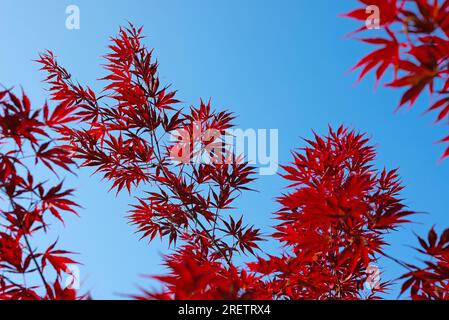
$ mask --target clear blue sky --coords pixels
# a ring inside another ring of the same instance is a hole
[[[403,195],[412,210],[428,212],[414,218],[418,222],[390,235],[391,247],[388,252],[399,259],[413,261],[417,254],[408,246],[416,244],[413,232],[422,233],[434,224],[440,229],[449,226],[448,207],[449,161],[437,164],[444,147],[434,143],[446,134],[446,126],[431,126],[433,118],[420,116],[429,100],[421,99],[412,111],[393,114],[401,93],[383,88],[374,91],[372,77],[354,88],[356,75],[347,73],[351,66],[368,50],[366,46],[344,38],[345,34],[358,27],[357,23],[337,16],[355,7],[357,1],[259,0],[224,0],[92,1],[37,1],[1,0],[0,20],[2,47],[0,51],[0,83],[10,86],[23,86],[35,104],[42,104],[47,97],[37,65],[33,61],[39,52],[51,49],[80,82],[96,87],[94,80],[104,75],[100,66],[110,35],[115,35],[118,28],[129,20],[137,25],[144,25],[148,45],[154,48],[159,61],[161,78],[179,91],[179,97],[188,104],[196,104],[200,97],[211,98],[215,108],[228,108],[239,115],[238,124],[241,128],[279,128],[279,157],[281,164],[290,161],[290,149],[304,145],[299,137],[310,137],[311,129],[324,134],[329,123],[336,126],[343,123],[369,133],[378,148],[377,166],[399,167],[406,188]],[[161,254],[168,251],[165,243],[139,241],[133,227],[127,224],[125,217],[130,199],[125,194],[118,197],[105,191],[109,189],[86,169],[76,177],[68,177],[67,182],[77,189],[77,200],[82,205],[81,218],[68,218],[64,232],[56,227],[52,241],[60,233],[60,243],[64,248],[81,253],[78,258],[84,265],[81,270],[84,290],[90,290],[95,298],[118,298],[118,294],[135,293],[137,283],[144,287],[148,282],[139,275],[162,273]],[[279,176],[265,176],[252,185],[261,192],[245,194],[239,203],[248,220],[270,232],[268,226],[273,225],[271,213],[278,209],[273,199],[280,194],[285,184]],[[71,4],[77,4],[81,11],[81,30],[65,29],[65,7]],[[385,279],[402,274],[403,269],[388,261],[381,261]],[[275,250],[278,244],[265,244],[266,250]],[[398,296],[395,290],[391,297]]]

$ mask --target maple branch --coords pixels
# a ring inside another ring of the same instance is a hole
[[[225,260],[229,267],[231,266],[231,260],[221,248],[218,244],[216,239],[209,233],[209,231],[202,223],[194,214],[192,210],[189,206],[182,203],[182,204],[187,210],[190,214],[190,217],[199,225],[203,232],[207,234],[208,238],[213,244],[220,253]],[[156,146],[156,151],[155,155],[163,174],[166,179],[169,179],[169,174],[164,170],[166,170],[161,159],[161,153],[160,149],[159,142],[155,134],[154,130],[151,130],[150,132],[152,147]],[[174,194],[178,193],[176,189],[168,186]]]
[[[38,273],[47,291],[48,287],[48,284],[46,280],[39,264],[35,256],[28,238],[25,232],[21,219],[18,214],[19,210],[15,207],[15,203],[12,197],[8,194],[7,195],[8,197],[13,210],[16,214],[17,222],[19,227],[21,231],[21,233],[24,239],[30,255]]]

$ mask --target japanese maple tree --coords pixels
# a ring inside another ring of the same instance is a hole
[[[158,63],[153,58],[153,52],[142,44],[141,31],[130,24],[129,28],[121,28],[118,37],[112,39],[105,69],[107,75],[101,79],[103,84],[101,93],[96,94],[90,88],[74,83],[68,71],[59,64],[51,52],[41,55],[39,61],[48,73],[47,79],[53,99],[75,110],[83,125],[65,126],[63,131],[74,157],[81,160],[84,167],[92,167],[112,183],[111,188],[119,192],[126,188],[130,192],[136,188],[140,188],[147,192],[147,197],[137,198],[130,211],[129,219],[143,236],[150,241],[157,236],[168,238],[169,244],[175,244],[177,240],[195,246],[198,256],[211,262],[221,261],[231,268],[233,254],[254,253],[258,248],[257,242],[261,240],[259,230],[229,215],[234,201],[252,180],[253,168],[234,154],[222,138],[226,130],[232,127],[233,114],[225,111],[219,112],[213,110],[209,102],[200,101],[199,105],[184,109],[179,108],[176,92],[161,84],[158,75]]]
[[[269,285],[275,298],[302,299],[374,299],[385,290],[388,283],[384,282],[372,287],[370,294],[365,297],[364,284],[373,275],[371,265],[377,262],[379,257],[384,255],[384,234],[395,229],[401,224],[407,222],[407,217],[413,213],[404,206],[398,196],[402,188],[396,171],[377,171],[373,164],[375,153],[374,147],[369,145],[367,136],[340,126],[338,130],[330,129],[328,135],[324,137],[315,136],[313,140],[307,140],[308,146],[293,153],[294,160],[291,165],[283,167],[286,172],[283,177],[291,182],[290,192],[281,196],[277,201],[283,206],[276,214],[279,221],[273,236],[282,243],[285,249],[284,254],[266,259],[259,258],[257,263],[250,265],[251,269],[269,277]]]
[[[260,230],[245,223],[242,216],[236,216],[233,205],[242,192],[250,189],[249,183],[254,179],[254,169],[227,144],[224,135],[233,125],[234,115],[226,111],[215,111],[209,102],[200,101],[198,106],[181,108],[175,92],[161,83],[158,74],[159,65],[142,41],[141,29],[130,26],[119,30],[118,36],[111,39],[110,51],[106,56],[105,75],[101,80],[99,93],[77,83],[51,52],[41,54],[39,61],[46,73],[52,99],[58,102],[63,121],[57,116],[59,134],[64,137],[64,152],[68,152],[84,167],[91,167],[109,181],[116,192],[143,190],[147,196],[137,198],[131,206],[129,218],[143,238],[150,241],[157,237],[165,238],[175,249],[165,259],[169,274],[155,277],[165,285],[161,292],[144,291],[135,298],[144,299],[375,299],[387,288],[388,282],[377,283],[369,294],[362,288],[372,277],[372,265],[382,256],[386,256],[384,234],[405,223],[412,212],[403,205],[399,196],[402,186],[396,171],[378,170],[374,167],[375,151],[366,136],[346,128],[330,129],[327,136],[307,140],[308,146],[293,153],[293,164],[284,167],[283,177],[290,182],[289,192],[278,199],[281,208],[276,214],[279,223],[274,234],[266,239],[280,242],[282,254],[266,256],[258,247],[262,237]],[[421,269],[411,267],[404,288],[413,287],[412,296],[433,297],[422,292],[432,284],[420,282]],[[389,56],[382,64],[380,74],[390,66],[402,65],[389,55],[397,49],[388,43],[388,49],[374,55]],[[256,258],[247,265],[238,265],[237,255]],[[439,274],[431,265],[424,272]],[[428,252],[444,262],[444,255]],[[440,288],[448,285],[440,282],[432,286]],[[428,247],[435,247],[435,242],[430,240]],[[65,121],[65,112],[72,115]],[[385,43],[383,39],[372,43]],[[387,32],[394,39],[392,31]]]
[[[291,191],[277,200],[283,206],[276,214],[279,221],[272,238],[279,240],[284,247],[283,254],[264,258],[260,254],[257,260],[246,267],[228,267],[218,262],[210,262],[192,245],[184,247],[165,260],[171,274],[155,278],[166,284],[166,291],[161,293],[145,292],[141,299],[153,298],[204,299],[378,299],[387,286],[388,282],[376,283],[368,294],[363,286],[368,281],[373,281],[372,266],[384,252],[384,234],[395,229],[413,213],[404,206],[398,196],[402,189],[396,171],[377,171],[372,164],[376,153],[365,136],[340,126],[336,131],[330,129],[328,136],[322,138],[316,135],[314,140],[307,140],[308,146],[294,153],[294,162],[285,168],[284,178],[292,182],[290,186]]]
[[[0,239],[0,299],[26,300],[31,299],[75,299],[80,297],[73,287],[61,285],[62,274],[72,276],[68,265],[77,264],[70,256],[71,252],[59,248],[56,241],[45,248],[36,248],[33,239],[40,238],[39,244],[50,226],[52,218],[64,223],[64,215],[76,213],[77,204],[71,200],[73,190],[64,188],[62,180],[55,172],[69,171],[74,164],[68,151],[58,139],[61,126],[73,120],[70,109],[62,105],[50,111],[46,103],[42,108],[32,108],[30,101],[24,92],[20,98],[10,90],[2,90],[0,94]]]

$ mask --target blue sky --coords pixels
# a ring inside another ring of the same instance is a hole
[[[187,104],[197,104],[200,98],[212,98],[212,104],[219,109],[226,108],[239,115],[237,122],[240,128],[279,128],[279,159],[281,163],[290,162],[290,149],[303,146],[300,137],[310,137],[312,129],[319,133],[325,133],[329,124],[337,126],[343,123],[368,133],[378,149],[377,166],[399,169],[406,188],[403,194],[405,201],[413,210],[427,213],[415,217],[416,222],[388,236],[391,245],[387,253],[402,260],[413,261],[417,256],[410,246],[416,244],[413,232],[422,233],[435,224],[438,230],[448,226],[448,202],[449,162],[437,163],[444,147],[434,143],[448,133],[445,126],[432,126],[433,117],[420,115],[429,102],[427,98],[421,99],[413,109],[407,112],[393,113],[400,97],[400,92],[382,88],[375,91],[372,77],[355,87],[356,74],[347,72],[369,48],[343,36],[360,25],[337,16],[354,8],[357,1],[240,0],[224,1],[191,0],[107,1],[38,1],[2,0],[0,14],[3,47],[0,51],[0,83],[9,86],[23,86],[34,104],[42,104],[47,97],[37,64],[32,61],[42,50],[51,49],[80,82],[97,88],[96,80],[105,74],[100,66],[110,36],[115,35],[119,26],[131,21],[136,25],[144,25],[147,46],[154,47],[159,62],[161,79],[179,91],[179,97]],[[125,217],[131,199],[125,194],[116,197],[96,175],[91,178],[89,170],[82,170],[78,177],[68,177],[67,182],[77,189],[77,200],[83,207],[80,218],[69,218],[63,231],[58,226],[50,236],[59,234],[62,247],[81,253],[78,258],[83,264],[81,271],[84,290],[90,290],[95,298],[120,298],[119,294],[135,293],[137,285],[146,286],[149,282],[140,277],[144,274],[158,274],[162,272],[161,255],[167,251],[167,243],[139,241]],[[269,232],[274,222],[271,213],[278,209],[273,199],[281,193],[285,184],[279,176],[264,176],[252,185],[259,193],[245,193],[239,202],[247,220]],[[81,11],[81,30],[66,30],[65,25],[65,8],[71,4],[78,5]],[[390,261],[381,261],[385,278],[394,278],[405,271]],[[265,250],[275,250],[278,244],[264,244]],[[397,297],[397,287],[390,296]]]

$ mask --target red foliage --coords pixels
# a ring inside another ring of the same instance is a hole
[[[52,53],[42,54],[39,61],[48,73],[47,81],[54,100],[60,101],[65,109],[76,110],[76,114],[86,124],[63,128],[74,157],[82,160],[82,166],[93,167],[113,184],[111,188],[119,192],[125,188],[130,192],[134,188],[140,187],[147,191],[147,197],[137,199],[130,212],[129,218],[132,224],[136,225],[143,238],[151,240],[158,236],[168,238],[170,245],[181,238],[189,244],[201,243],[197,248],[212,264],[217,260],[224,261],[229,267],[234,253],[253,253],[258,248],[259,230],[236,221],[226,214],[232,207],[233,202],[252,180],[253,168],[235,156],[222,139],[225,130],[231,128],[234,117],[231,113],[214,111],[209,103],[200,102],[200,106],[183,109],[178,107],[179,102],[176,98],[176,92],[161,84],[158,75],[158,63],[153,60],[153,53],[141,43],[141,29],[136,29],[132,25],[128,28],[121,28],[118,37],[112,38],[106,66],[107,75],[101,79],[103,83],[102,95],[97,95],[89,88],[74,84],[69,73],[57,63]]]
[[[372,52],[357,63],[354,69],[362,68],[360,79],[376,67],[376,80],[380,79],[388,68],[392,67],[394,71],[394,80],[386,85],[390,87],[406,89],[400,101],[399,108],[408,103],[411,107],[427,88],[431,95],[437,94],[435,101],[428,107],[427,112],[437,112],[436,122],[448,122],[449,118],[449,53],[449,1],[427,0],[393,0],[387,1],[369,2],[379,6],[381,25],[385,30],[384,37],[360,39],[364,42],[375,45],[382,45],[382,48]],[[419,238],[421,244],[424,250],[419,251],[435,258],[436,262],[426,261],[427,268],[423,269],[410,265],[411,271],[402,277],[408,279],[403,286],[403,292],[410,289],[412,299],[448,299],[448,284],[447,255],[444,254],[444,246],[447,242],[447,232],[443,233],[440,243],[436,244],[436,232],[432,229],[429,233],[429,244]],[[361,8],[346,16],[365,21],[369,16],[361,14]],[[449,156],[449,147],[442,156],[443,160]],[[449,141],[449,136],[440,141],[445,143]],[[367,1],[359,1],[366,5]],[[358,31],[367,29],[363,28]]]
[[[166,260],[171,275],[156,278],[164,283],[166,290],[161,293],[145,292],[138,299],[377,299],[386,288],[388,283],[379,283],[369,291],[363,289],[365,282],[371,279],[372,266],[384,252],[384,234],[407,222],[406,217],[413,213],[405,208],[397,196],[402,189],[396,171],[375,171],[372,162],[375,156],[374,148],[367,144],[368,138],[342,127],[335,131],[330,128],[329,135],[323,138],[316,135],[314,141],[307,141],[309,146],[294,154],[294,164],[285,167],[285,178],[294,183],[289,187],[294,190],[278,199],[282,207],[276,215],[280,223],[276,227],[277,231],[273,236],[283,244],[285,253],[280,256],[258,257],[256,262],[250,263],[247,270],[209,260],[201,248],[191,244],[180,249]],[[236,229],[241,222],[232,221],[228,229]]]
[[[375,30],[376,37],[362,38],[361,41],[381,48],[375,50],[362,59],[355,65],[354,69],[361,69],[360,80],[370,71],[376,69],[376,79],[380,80],[390,67],[394,72],[394,80],[387,84],[389,87],[406,89],[400,101],[399,108],[406,104],[412,106],[427,88],[432,96],[436,93],[436,99],[427,110],[437,113],[436,122],[449,121],[449,115],[449,59],[449,1],[425,0],[386,0],[370,1],[360,0],[364,7],[356,10],[346,16],[364,21],[370,16],[365,11],[365,7],[369,5],[377,5],[379,9],[381,27],[386,31]],[[443,155],[444,159],[449,156],[449,147]],[[444,138],[441,142],[449,142],[449,137]],[[366,31],[366,26],[357,31]]]
[[[232,215],[233,203],[252,180],[253,168],[236,156],[223,139],[226,130],[232,127],[233,113],[213,111],[210,103],[200,102],[199,106],[181,109],[175,91],[161,85],[158,75],[158,63],[153,60],[153,53],[142,44],[141,30],[131,26],[120,29],[118,37],[112,38],[100,94],[75,83],[66,69],[60,66],[51,52],[41,55],[39,61],[48,75],[52,99],[60,103],[51,116],[44,112],[46,123],[64,136],[67,144],[63,152],[68,152],[85,167],[92,167],[111,183],[111,189],[118,191],[142,188],[148,196],[138,198],[130,211],[129,220],[149,242],[156,237],[167,238],[170,244],[182,244],[165,260],[170,274],[156,278],[165,285],[160,293],[145,291],[135,298],[143,299],[376,299],[389,283],[380,283],[368,294],[362,288],[371,275],[370,268],[384,253],[384,234],[404,223],[412,212],[407,210],[398,197],[402,188],[396,171],[377,171],[373,166],[375,151],[365,136],[341,127],[336,131],[331,129],[326,137],[315,136],[303,150],[294,153],[294,164],[285,167],[284,178],[292,182],[289,193],[277,199],[282,207],[277,213],[278,224],[273,237],[284,245],[284,254],[261,258],[258,242],[262,240],[260,231]],[[378,79],[391,66],[407,74],[393,82],[392,87],[413,86],[403,100],[413,102],[421,90],[434,82],[434,76],[429,73],[440,63],[441,55],[432,60],[418,46],[409,53],[416,62],[404,61],[400,54],[405,44],[388,28],[389,39],[367,39],[368,43],[379,44],[383,47],[360,62],[358,66],[364,68],[363,74],[376,67]],[[71,260],[65,256],[68,252],[51,247],[42,254],[41,269],[51,264],[58,275]],[[54,215],[60,219],[57,209],[68,210],[71,204],[62,199],[69,194],[61,192],[59,186],[47,192],[39,192],[40,196],[53,202]],[[246,267],[236,267],[235,255],[247,256],[251,254],[258,258]],[[405,15],[404,6],[388,7],[391,26],[395,23],[396,15]],[[46,165],[61,159],[59,153],[47,152],[47,145],[39,154],[45,154]],[[48,296],[71,297],[71,292],[64,292],[57,281]],[[20,257],[7,248],[3,250],[11,265],[20,266]],[[14,238],[8,239],[5,248],[15,246]],[[406,275],[417,282],[415,273]],[[349,15],[359,19],[358,12]],[[70,123],[80,118],[76,126]]]
[[[417,251],[428,256],[430,260],[425,261],[425,268],[410,266],[412,270],[403,276],[402,279],[407,279],[402,286],[402,293],[410,289],[412,299],[419,300],[449,300],[449,229],[445,230],[438,239],[437,234],[433,228],[429,232],[427,241],[419,237],[418,238],[422,248]]]
[[[135,298],[142,300],[149,299],[154,299],[169,300],[173,299],[180,300],[263,300],[272,299],[271,293],[262,281],[261,277],[247,271],[243,268],[238,268],[232,264],[226,265],[217,261],[212,261],[205,255],[203,250],[191,244],[181,248],[175,254],[166,257],[166,265],[170,271],[169,275],[153,277],[163,283],[165,288],[163,292],[157,293],[143,290],[143,293]]]
[[[413,213],[406,209],[397,196],[402,189],[396,171],[387,171],[377,172],[373,167],[375,152],[373,147],[367,144],[368,139],[363,135],[341,127],[336,131],[330,129],[329,135],[323,138],[316,135],[314,140],[307,140],[309,145],[299,152],[294,152],[294,161],[291,166],[285,166],[285,178],[293,183],[288,187],[293,190],[277,199],[282,207],[277,213],[277,218],[280,222],[273,236],[284,244],[287,252],[279,257],[271,257],[267,260],[259,259],[258,263],[250,265],[252,270],[271,277],[270,286],[275,297],[293,299],[363,299],[363,286],[370,274],[370,265],[377,262],[377,258],[384,254],[383,248],[385,244],[383,235],[403,223],[407,222],[406,217]],[[377,293],[384,291],[387,283],[382,283],[366,298],[377,298]]]
[[[58,133],[62,124],[68,122],[70,111],[57,108],[50,116],[47,105],[39,109],[32,109],[28,98],[24,93],[21,99],[8,90],[0,92],[0,198],[2,202],[0,209],[0,299],[74,299],[78,296],[74,289],[60,287],[61,275],[70,273],[66,265],[78,263],[66,256],[71,253],[65,250],[55,249],[56,242],[42,252],[31,245],[33,238],[40,232],[46,232],[49,226],[48,222],[52,216],[62,221],[64,213],[76,213],[77,204],[71,200],[72,189],[63,189],[63,183],[57,180],[57,175],[49,181],[56,181],[54,186],[47,186],[51,182],[42,182],[37,180],[45,177],[34,175],[38,171],[44,172],[47,167],[52,173],[57,167],[68,172],[73,164],[69,151],[58,143]]]

